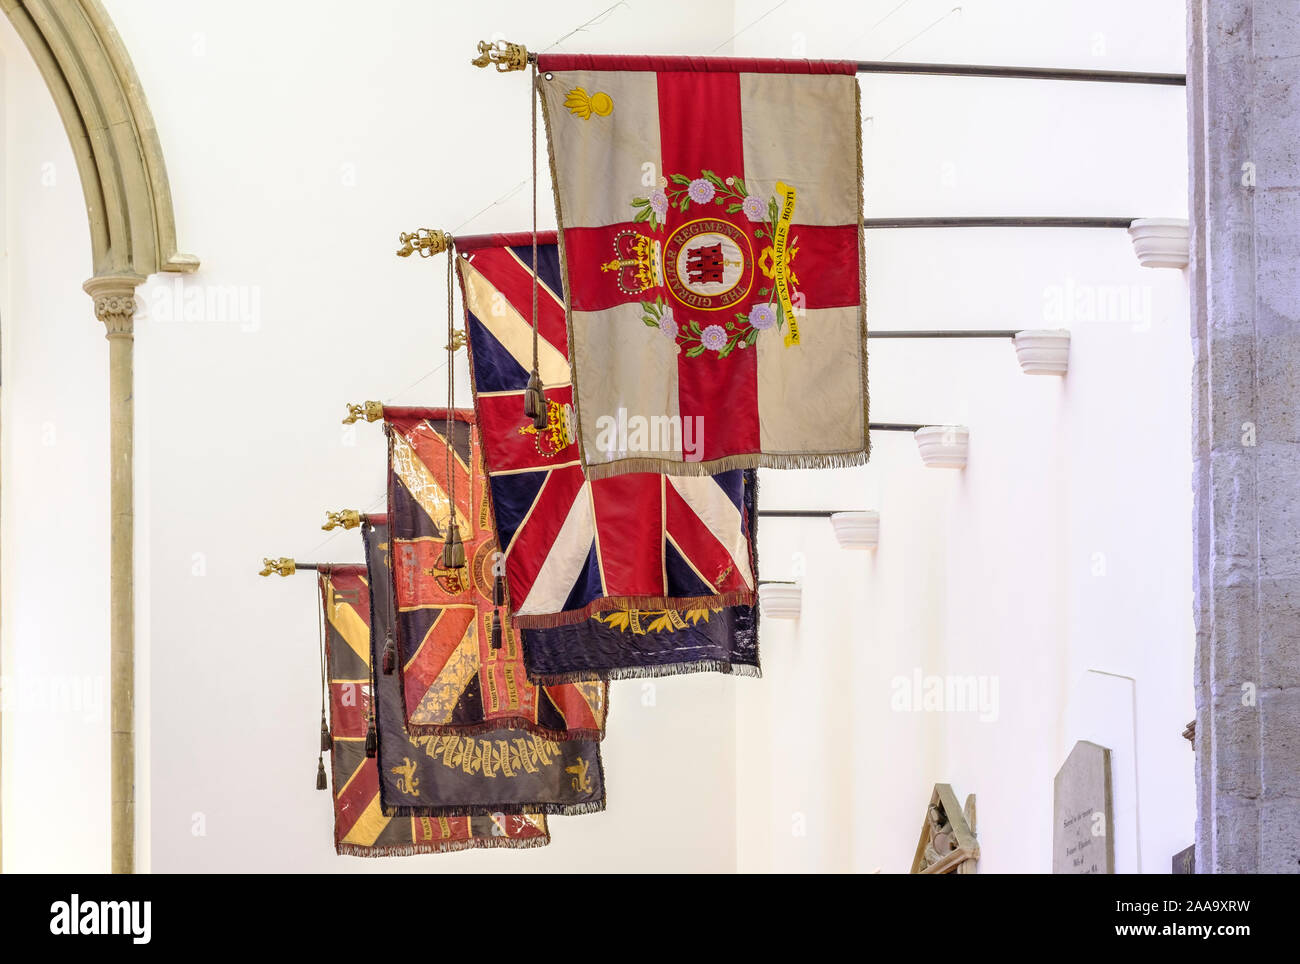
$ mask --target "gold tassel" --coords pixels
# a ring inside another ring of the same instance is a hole
[[[487,617],[489,628],[490,646],[493,651],[502,649],[502,619],[497,613],[489,613]]]
[[[320,736],[321,734],[320,748],[321,752],[328,752],[332,751],[332,738],[326,720],[324,711],[322,709]]]
[[[498,574],[494,577],[493,590],[493,605],[497,607],[503,607],[506,603],[506,582],[502,575]]]
[[[367,758],[376,758],[378,749],[377,732],[374,719],[371,716],[369,723],[365,739],[365,754]]]
[[[327,781],[326,772],[323,763],[323,755],[318,757],[318,770],[316,780],[316,790],[327,790]]]
[[[457,523],[453,518],[450,522],[446,538],[442,549],[441,564],[443,569],[458,569],[464,567],[466,560],[465,551]]]

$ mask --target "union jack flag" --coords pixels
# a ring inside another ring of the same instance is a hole
[[[539,236],[538,269],[539,370],[546,392],[547,426],[539,430],[524,416],[523,395],[532,365],[531,305],[533,288],[531,234],[457,239],[459,272],[465,304],[475,402],[499,543],[504,547],[510,611],[518,625],[529,629],[572,625],[606,610],[680,610],[703,606],[753,606],[755,599],[752,513],[745,493],[753,490],[754,477],[741,469],[700,476],[670,476],[638,472],[595,481],[585,478],[574,435],[573,396],[559,258],[554,234]],[[629,437],[637,431],[632,412],[610,429]]]
[[[414,735],[463,733],[516,727],[555,740],[598,740],[603,738],[609,685],[595,680],[539,686],[529,682],[518,633],[494,602],[494,582],[500,557],[472,411],[436,409],[387,408],[384,415],[389,438],[389,505],[396,653],[406,710],[406,727]],[[441,548],[453,510],[449,470],[455,478],[455,516],[465,546],[467,566],[453,570],[441,567]]]

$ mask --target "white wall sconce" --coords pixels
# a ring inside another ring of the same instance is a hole
[[[763,616],[774,619],[793,620],[799,617],[802,604],[802,588],[799,582],[780,582],[766,581],[759,584],[759,599]]]
[[[840,546],[846,549],[875,549],[878,544],[880,519],[878,510],[839,512],[830,515],[830,520]]]
[[[922,461],[927,467],[965,469],[967,462],[969,443],[969,427],[958,425],[933,425],[921,427],[914,435]]]
[[[1032,375],[1063,375],[1067,372],[1070,342],[1070,331],[1063,329],[1030,329],[1017,332],[1013,337],[1018,361],[1024,373]]]
[[[1140,266],[1155,268],[1186,268],[1190,258],[1189,223],[1186,219],[1166,218],[1147,218],[1133,221],[1128,229]]]

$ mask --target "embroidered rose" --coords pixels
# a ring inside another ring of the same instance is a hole
[[[761,331],[773,328],[776,323],[776,314],[774,306],[769,303],[758,303],[751,308],[748,318],[750,325],[755,329]]]
[[[650,195],[649,200],[650,208],[658,218],[662,218],[666,215],[669,204],[668,198],[664,190],[660,189],[656,189]]]
[[[742,203],[742,210],[749,220],[756,222],[763,221],[766,213],[766,207],[762,199],[755,195],[748,195]]]
[[[678,325],[672,314],[671,308],[665,308],[664,312],[658,322],[658,327],[663,334],[672,339],[676,339],[679,330]]]
[[[708,325],[702,331],[700,337],[701,345],[710,350],[719,351],[726,346],[728,339],[726,332],[720,325]]]
[[[698,204],[706,204],[714,198],[716,189],[711,182],[703,178],[698,178],[691,181],[688,188],[688,195],[690,200]]]

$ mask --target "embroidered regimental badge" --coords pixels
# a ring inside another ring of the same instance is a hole
[[[799,239],[790,235],[797,195],[795,187],[777,181],[775,195],[764,198],[749,192],[742,177],[722,177],[706,169],[696,178],[674,173],[647,196],[633,198],[634,221],[647,224],[652,234],[668,230],[671,212],[706,214],[673,227],[663,244],[651,236],[626,229],[615,238],[616,259],[601,268],[619,271],[619,288],[631,296],[656,290],[654,300],[641,300],[643,322],[675,340],[677,351],[690,359],[702,356],[722,358],[755,344],[762,331],[783,330],[785,346],[800,344],[797,305],[803,304],[793,266]],[[709,314],[730,311],[730,316]]]

